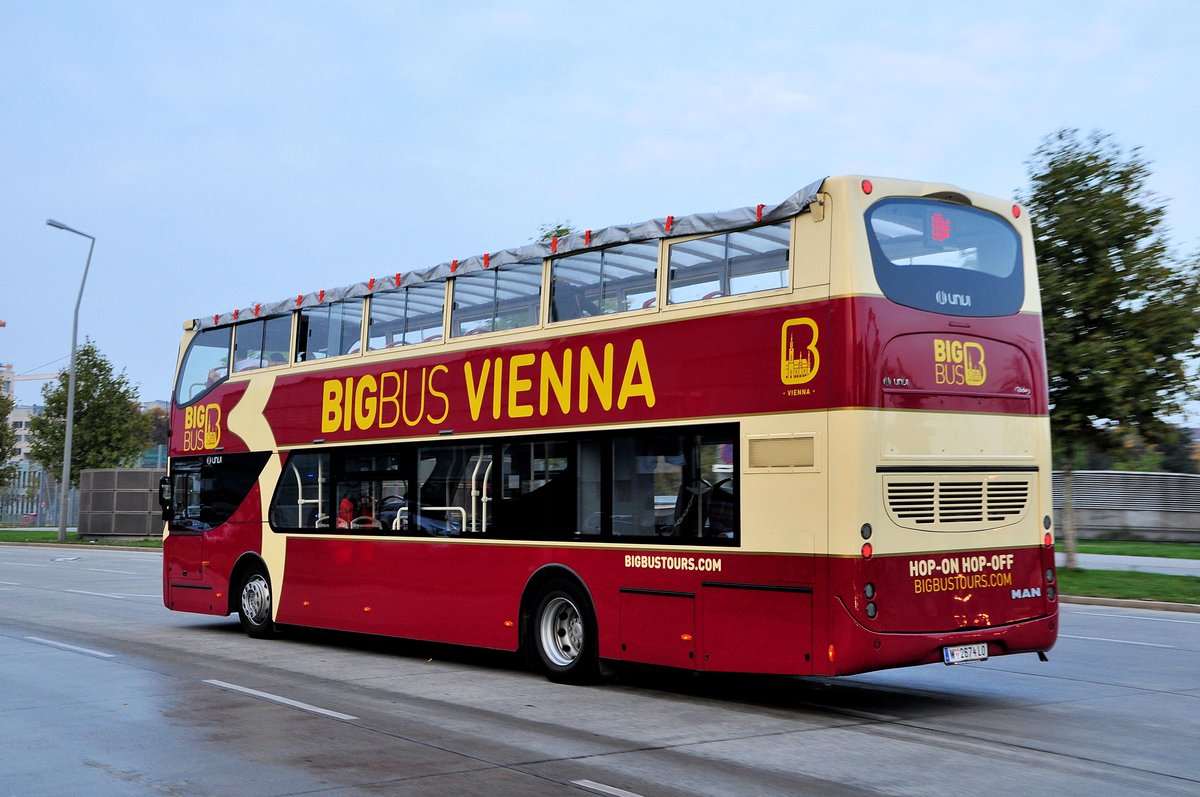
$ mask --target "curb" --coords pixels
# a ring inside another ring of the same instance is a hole
[[[1200,605],[1194,604],[1144,600],[1060,595],[1059,600],[1063,603],[1067,603],[1083,605],[1104,606],[1131,609],[1143,609],[1192,613],[1200,613]]]

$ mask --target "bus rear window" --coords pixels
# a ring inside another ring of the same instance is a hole
[[[936,313],[959,316],[998,316],[1018,313],[1024,298],[1021,244],[1018,232],[1004,219],[987,211],[938,200],[915,198],[888,198],[873,205],[866,213],[867,232],[876,278],[886,297],[899,304]]]

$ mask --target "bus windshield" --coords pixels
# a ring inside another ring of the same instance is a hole
[[[1020,238],[1014,228],[1003,219],[987,211],[940,200],[917,198],[888,198],[874,204],[866,213],[867,231],[876,277],[885,296],[901,305],[943,314],[963,316],[991,316],[1012,315],[1020,309],[1024,296]]]

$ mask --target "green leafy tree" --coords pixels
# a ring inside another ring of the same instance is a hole
[[[557,222],[539,225],[539,234],[534,240],[537,242],[549,242],[555,238],[561,238],[577,232],[567,219],[566,221]]]
[[[1095,132],[1083,137],[1075,130],[1061,130],[1047,137],[1028,162],[1031,187],[1024,201],[1031,213],[1039,265],[1048,365],[1052,431],[1064,473],[1067,565],[1075,568],[1075,535],[1071,505],[1071,474],[1078,452],[1115,450],[1130,432],[1151,443],[1169,441],[1171,429],[1165,418],[1180,411],[1182,403],[1196,393],[1188,378],[1188,363],[1196,356],[1200,293],[1196,262],[1178,263],[1169,256],[1162,226],[1164,207],[1144,186],[1150,171],[1138,148],[1126,153],[1106,134]]]
[[[71,482],[77,485],[81,469],[121,467],[133,462],[150,442],[152,417],[141,412],[136,388],[130,385],[123,371],[117,374],[108,360],[89,339],[77,350],[76,368],[75,418],[72,440]],[[56,382],[47,383],[42,389],[44,411],[31,422],[31,455],[50,473],[61,474],[69,373],[63,371]]]
[[[0,487],[6,486],[12,478],[15,471],[10,462],[16,451],[16,431],[12,428],[9,418],[14,408],[14,400],[6,394],[0,393]]]

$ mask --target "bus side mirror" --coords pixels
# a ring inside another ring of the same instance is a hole
[[[159,499],[163,520],[168,522],[171,518],[172,494],[172,489],[169,476],[164,476],[160,478],[159,489]]]

